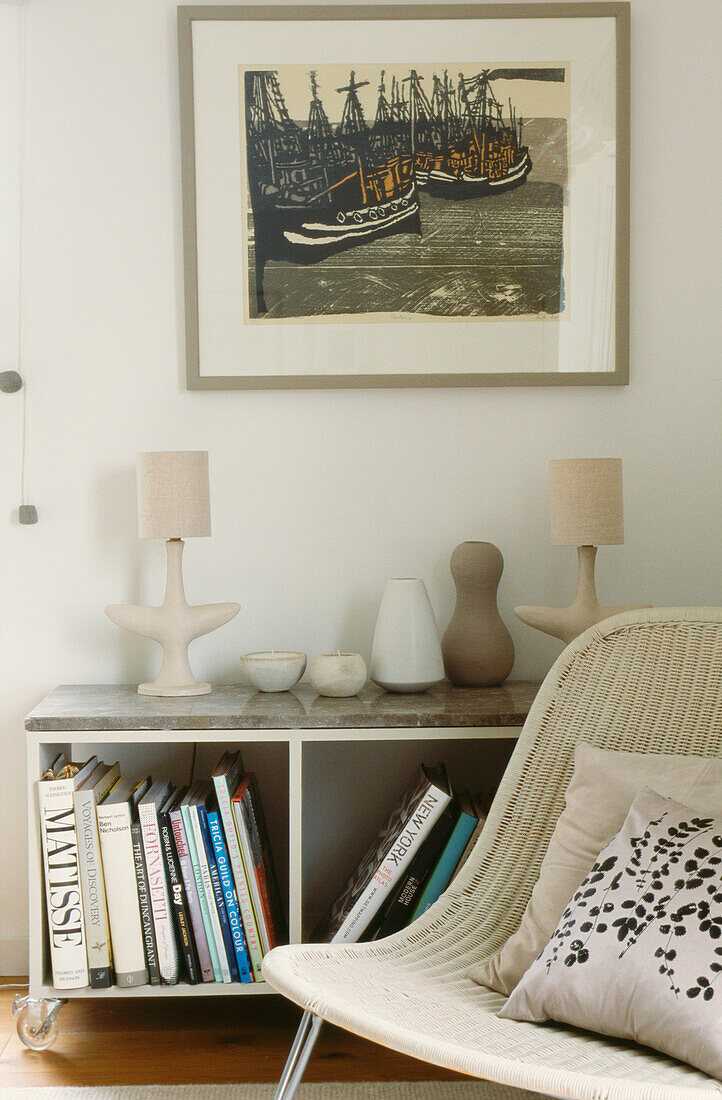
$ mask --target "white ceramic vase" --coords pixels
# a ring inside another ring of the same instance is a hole
[[[393,578],[388,581],[378,613],[372,648],[370,675],[374,682],[387,691],[409,693],[425,690],[444,679],[444,669],[438,630],[434,614],[424,582],[417,578]]]

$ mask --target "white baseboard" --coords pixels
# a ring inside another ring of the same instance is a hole
[[[0,975],[28,975],[28,937],[19,936],[17,937],[0,937]]]

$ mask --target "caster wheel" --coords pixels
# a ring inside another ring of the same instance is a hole
[[[31,1050],[45,1050],[52,1046],[58,1036],[58,1022],[55,1013],[48,1014],[43,1021],[36,1021],[32,1019],[28,1006],[24,1004],[15,1014],[17,1033],[23,1044]]]

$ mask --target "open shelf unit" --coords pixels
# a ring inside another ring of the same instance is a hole
[[[521,722],[515,708],[496,725],[431,725],[391,725],[409,718],[395,713],[389,725],[364,727],[333,724],[333,711],[313,728],[243,728],[229,719],[229,728],[209,727],[177,728],[108,728],[107,719],[93,729],[91,718],[74,728],[58,721],[63,728],[46,728],[53,723],[27,721],[27,760],[28,766],[30,998],[166,997],[187,996],[262,995],[273,992],[265,983],[144,986],[131,989],[102,989],[56,990],[52,984],[47,937],[41,842],[37,806],[37,778],[60,750],[76,761],[96,753],[108,763],[118,759],[128,775],[139,777],[149,773],[180,785],[209,774],[223,751],[240,747],[246,767],[257,774],[282,892],[286,899],[290,942],[302,942],[337,893],[420,762],[447,762],[453,786],[473,786],[476,775],[488,789],[496,787],[519,734]]]

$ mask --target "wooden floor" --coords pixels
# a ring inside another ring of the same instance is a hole
[[[277,1081],[299,1018],[299,1011],[279,997],[151,1000],[136,999],[124,1002],[73,1000],[59,1014],[59,1036],[52,1048],[44,1052],[29,1051],[18,1039],[10,1010],[16,990],[0,990],[0,1086],[25,1087],[39,1085],[105,1086],[125,1084],[175,1084],[244,1082],[261,1083]],[[461,1080],[456,1075],[387,1050],[326,1025],[317,1044],[304,1080],[325,1081]],[[0,977],[0,984],[24,980]]]

